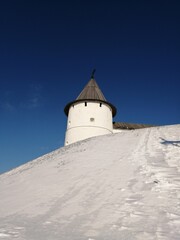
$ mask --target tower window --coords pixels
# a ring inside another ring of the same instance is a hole
[[[87,106],[87,102],[85,102],[85,106]]]
[[[100,107],[102,107],[102,103],[100,103]]]
[[[96,120],[94,118],[90,118],[90,121],[93,122]]]

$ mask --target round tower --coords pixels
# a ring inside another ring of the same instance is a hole
[[[110,103],[106,100],[104,96],[96,82],[93,75],[90,80],[75,101],[68,103],[65,107],[64,111],[68,118],[67,121],[67,127],[65,139],[65,145],[66,145],[85,139],[96,136],[113,133],[113,118],[116,114],[116,108]]]

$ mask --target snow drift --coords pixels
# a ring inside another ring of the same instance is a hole
[[[121,240],[127,239],[132,240],[151,240],[160,239],[165,240],[180,239],[180,124],[171,126],[159,127],[123,132],[118,134],[96,137],[64,147],[30,162],[0,176],[0,239],[33,240]]]

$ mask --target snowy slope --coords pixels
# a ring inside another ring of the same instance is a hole
[[[155,239],[166,240],[180,239],[180,125],[168,126],[122,132],[118,134],[102,136],[83,141],[57,150],[19,167],[0,176],[0,239],[33,240],[133,240],[157,240]]]

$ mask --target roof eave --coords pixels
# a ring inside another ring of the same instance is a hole
[[[71,106],[72,105],[79,102],[84,102],[86,101],[91,102],[95,102],[102,103],[106,104],[110,106],[112,110],[112,113],[113,117],[116,115],[117,111],[116,107],[112,104],[106,101],[94,99],[79,99],[81,100],[76,100],[69,103],[65,106],[64,111],[66,115],[67,116],[68,116],[69,110],[69,109]]]

